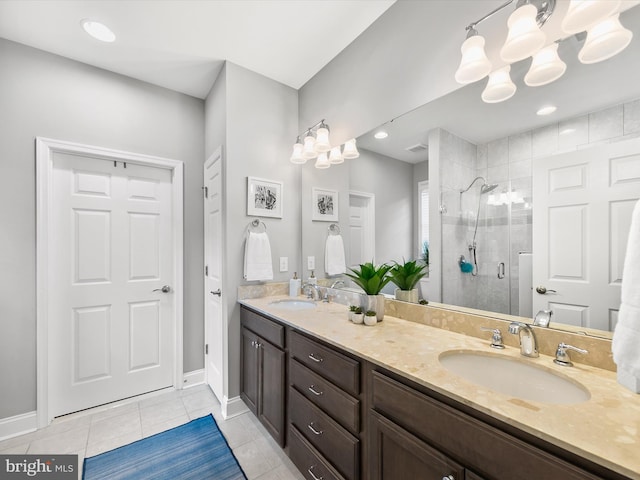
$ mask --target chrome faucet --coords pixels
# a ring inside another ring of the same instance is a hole
[[[316,284],[306,283],[301,287],[301,291],[304,293],[306,288],[310,288],[307,294],[307,298],[309,298],[315,300],[320,300],[322,297],[322,293],[319,286]],[[315,290],[316,294],[314,295],[313,293]]]
[[[520,351],[521,355],[534,358],[539,356],[536,338],[532,328],[528,324],[520,322],[512,322],[509,326],[509,333],[519,335]]]
[[[335,280],[330,287],[331,288],[333,289],[338,287],[339,286],[345,287],[345,282],[342,280]]]

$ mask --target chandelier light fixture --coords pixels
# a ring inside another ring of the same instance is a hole
[[[461,48],[462,57],[454,78],[458,83],[465,84],[476,82],[488,76],[487,86],[482,93],[482,99],[489,104],[505,101],[514,95],[517,87],[510,79],[510,64],[532,57],[530,68],[524,78],[524,83],[531,87],[546,85],[558,79],[565,73],[567,66],[558,56],[558,46],[560,42],[569,36],[586,32],[586,38],[582,47],[578,54],[578,59],[585,64],[596,63],[612,57],[628,46],[634,34],[621,25],[619,18],[620,0],[571,0],[566,14],[562,21],[561,27],[567,37],[550,41],[541,28],[554,12],[557,0],[508,0],[485,16],[466,26],[467,36]],[[508,32],[505,43],[500,50],[500,58],[507,65],[494,69],[485,52],[485,39],[478,32],[476,27],[482,22],[516,1],[516,7],[507,20]]]
[[[307,129],[302,136],[303,138],[301,143],[301,135],[297,136],[290,159],[293,164],[304,164],[309,160],[316,159],[315,167],[319,169],[326,169],[333,165],[343,163],[345,159],[351,159],[359,157],[359,152],[357,151],[355,138],[347,141],[342,148],[339,146],[332,147],[329,138],[329,128],[324,119]]]

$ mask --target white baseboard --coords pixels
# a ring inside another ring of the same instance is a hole
[[[0,420],[0,441],[23,434],[32,432],[37,430],[37,423],[36,412],[35,411],[1,419]]]
[[[248,407],[246,405],[242,400],[240,396],[229,398],[225,396],[221,405],[221,412],[224,419],[228,419],[239,415],[249,411]]]
[[[183,383],[182,388],[185,389],[200,385],[205,383],[205,370],[203,369],[193,371],[184,373],[183,378]]]

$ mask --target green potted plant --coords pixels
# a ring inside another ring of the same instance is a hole
[[[349,321],[353,321],[353,315],[358,307],[359,306],[354,305],[350,305],[349,308],[348,315],[348,319]]]
[[[375,311],[370,310],[365,313],[364,320],[364,324],[368,326],[376,325],[377,321],[377,315]]]
[[[351,273],[344,274],[353,280],[364,292],[366,296],[363,302],[363,309],[377,312],[377,320],[380,321],[384,318],[384,296],[379,293],[387,284],[391,280],[388,274],[392,266],[385,264],[376,266],[371,262],[359,265],[359,268],[349,268]]]
[[[395,297],[398,300],[414,303],[418,303],[419,296],[417,287],[418,283],[427,273],[427,264],[420,264],[416,261],[405,261],[401,264],[395,261],[389,272],[390,281],[398,287],[395,292]]]

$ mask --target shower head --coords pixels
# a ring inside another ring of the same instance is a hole
[[[481,186],[481,190],[480,193],[483,194],[489,193],[498,187],[498,184],[488,184],[486,183]]]
[[[460,194],[467,192],[478,180],[482,180],[482,184],[480,194],[488,193],[498,187],[498,185],[496,184],[487,184],[486,180],[483,176],[478,176],[471,182],[469,186],[465,189],[460,190]]]

